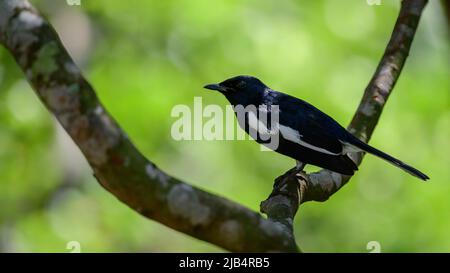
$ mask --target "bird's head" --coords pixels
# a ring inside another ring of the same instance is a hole
[[[228,100],[234,105],[240,104],[243,105],[254,104],[258,104],[261,98],[265,91],[268,87],[258,79],[254,77],[250,76],[235,76],[237,77],[230,78],[217,84],[207,84],[204,88],[217,91],[225,95]]]

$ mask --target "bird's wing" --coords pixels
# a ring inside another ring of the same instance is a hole
[[[343,153],[343,145],[340,140],[340,136],[345,129],[340,126],[337,122],[313,106],[301,100],[291,97],[281,102],[279,106],[280,110],[279,117],[279,128],[281,136],[287,140],[319,152],[332,155],[339,155]]]

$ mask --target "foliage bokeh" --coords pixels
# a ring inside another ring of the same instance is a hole
[[[225,0],[119,1],[81,1],[81,6],[70,6],[64,1],[37,0],[33,2],[53,23],[69,51],[95,89],[107,109],[118,121],[141,151],[165,171],[197,186],[239,202],[255,210],[271,190],[273,179],[294,165],[293,160],[271,152],[261,152],[258,145],[250,141],[176,141],[171,138],[172,108],[180,104],[193,105],[194,97],[201,96],[204,104],[227,105],[223,96],[202,89],[202,85],[240,74],[255,75],[273,88],[307,100],[337,119],[343,125],[348,124],[389,38],[399,9],[397,1],[382,1],[380,5],[371,6],[364,1]],[[372,138],[371,144],[402,159],[431,176],[430,183],[424,183],[372,156],[368,156],[351,182],[325,203],[304,203],[296,217],[295,234],[303,250],[309,252],[367,252],[366,245],[369,241],[379,241],[382,252],[450,252],[450,169],[450,56],[448,24],[438,1],[430,1],[422,19],[406,65]],[[127,251],[166,252],[183,251],[202,252],[223,250],[143,218],[117,200],[97,184],[80,153],[31,90],[9,53],[0,47],[0,252],[67,252],[66,242],[79,241],[83,252],[122,252]]]

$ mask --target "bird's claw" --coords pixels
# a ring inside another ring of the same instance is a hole
[[[295,174],[295,175],[298,180],[302,180],[302,181],[306,182],[308,181],[306,176],[308,175],[303,171],[301,171]]]
[[[298,184],[297,187],[299,187],[302,182],[306,183],[308,181],[306,177],[307,174],[303,171],[299,171],[295,168],[288,171],[288,172],[281,176],[275,179],[275,182],[273,188],[273,193],[289,194],[288,185],[291,182]]]

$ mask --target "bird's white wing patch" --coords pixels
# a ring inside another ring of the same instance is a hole
[[[327,150],[323,148],[315,146],[306,142],[301,139],[301,134],[296,130],[286,126],[277,123],[274,127],[275,129],[277,126],[281,134],[285,139],[303,146],[310,149],[327,154],[334,155],[340,155],[340,153],[334,153]],[[266,135],[274,133],[273,131],[268,129],[263,122],[259,120],[254,112],[250,111],[248,113],[248,126],[262,135]]]
[[[287,126],[281,125],[280,123],[279,128],[281,134],[285,139],[293,142],[308,148],[316,151],[332,155],[340,155],[340,153],[334,153],[320,147],[315,146],[306,142],[301,139],[301,135],[298,131]]]
[[[258,112],[260,119],[263,114],[265,118],[264,122],[270,123],[274,123],[271,127],[273,128],[271,129],[267,128],[266,124],[259,119],[255,113],[255,112],[251,111],[251,110],[246,113],[248,113],[248,117],[247,119],[249,127],[256,131],[257,132],[261,135],[274,135],[278,133],[277,129],[278,123],[274,120],[268,120],[269,118],[268,113],[270,113],[279,112],[278,107],[279,106],[268,106],[264,104],[261,104],[256,111]]]
[[[258,119],[256,115],[253,111],[249,111],[248,114],[248,123],[249,127],[253,129],[259,133],[260,134],[265,135],[270,134],[271,131],[266,127],[264,123],[259,120]]]

